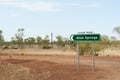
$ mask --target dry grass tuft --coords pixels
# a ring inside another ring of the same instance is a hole
[[[34,75],[30,73],[30,69],[26,67],[20,66],[22,65],[17,65],[9,63],[2,61],[4,62],[0,62],[0,72],[1,70],[0,75],[0,80],[35,80],[35,79]]]

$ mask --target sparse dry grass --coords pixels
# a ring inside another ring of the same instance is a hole
[[[0,63],[0,70],[1,68],[0,72],[1,70],[0,75],[0,80],[35,80],[35,76],[34,75],[30,73],[30,69],[26,67],[20,66],[22,65],[17,65],[9,63],[3,61],[1,62]]]
[[[103,52],[103,50],[99,52],[99,55],[102,56],[120,56],[120,48],[109,48],[105,49]]]
[[[69,51],[61,49],[36,49],[32,48],[34,49],[27,49],[19,50],[21,49],[13,50],[14,49],[10,50],[12,49],[5,50],[3,51],[2,49],[0,53],[3,54],[19,54],[23,55],[26,54],[39,55],[76,55],[76,52],[74,51]]]
[[[23,55],[26,54],[39,55],[75,55],[78,53],[76,52],[71,50],[59,49],[41,49],[35,48],[31,48],[29,49],[21,49],[23,50],[19,49],[12,49],[4,50],[0,50],[0,54],[10,54],[8,55],[17,54]],[[96,53],[99,54],[101,56],[120,56],[120,49],[118,48],[106,48],[103,52],[103,50],[99,52]]]

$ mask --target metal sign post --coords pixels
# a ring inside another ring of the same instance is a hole
[[[94,46],[94,42],[92,42],[92,67],[93,73],[95,70],[95,59]]]
[[[53,33],[51,31],[51,46],[53,49]]]
[[[95,59],[94,46],[94,42],[97,41],[101,41],[101,35],[99,34],[94,34],[91,32],[81,32],[77,34],[72,34],[70,37],[71,40],[78,42],[77,49],[78,50],[77,54],[78,52],[78,71],[80,71],[80,43],[79,42],[92,42],[92,69],[94,73],[95,69]]]
[[[78,42],[77,48],[78,60],[78,71],[80,71],[80,43]]]

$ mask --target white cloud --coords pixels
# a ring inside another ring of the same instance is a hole
[[[32,11],[60,11],[60,8],[65,7],[70,7],[68,6],[77,7],[96,7],[99,5],[95,3],[86,4],[74,3],[59,3],[45,2],[39,2],[41,1],[37,2],[33,1],[35,2],[26,1],[28,2],[22,1],[16,0],[18,1],[10,0],[0,0],[0,5],[4,5],[14,7],[22,8]]]
[[[22,8],[29,10],[36,11],[57,11],[57,7],[60,5],[56,3],[44,2],[1,2],[0,5],[5,5],[13,7],[17,7]]]
[[[69,4],[64,4],[68,6],[79,7],[98,7],[99,5],[100,4],[94,3],[85,3],[87,4],[83,3],[85,4],[75,3],[67,3]]]
[[[16,14],[10,14],[9,16],[13,18],[21,16],[22,15]]]
[[[57,8],[59,5],[55,3],[41,2],[36,2],[32,3],[33,2],[29,3],[23,3],[15,5],[18,7],[21,7],[29,10],[36,11],[57,11]]]
[[[24,16],[16,13],[13,13],[11,14],[0,15],[0,18],[14,18]]]
[[[0,2],[3,1],[1,2],[6,2],[17,1],[25,1],[23,0],[0,0]]]

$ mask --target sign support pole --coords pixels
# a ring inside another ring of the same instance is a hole
[[[94,46],[94,42],[92,42],[92,67],[93,73],[95,70],[95,59]]]
[[[85,34],[85,33],[84,31],[82,34],[78,33],[79,34],[73,34],[70,36],[71,40],[79,42],[77,43],[77,47],[78,61],[78,71],[80,71],[80,42],[87,42],[85,41],[90,42],[92,42],[92,52],[91,50],[92,54],[92,70],[94,73],[95,69],[95,57],[94,46],[95,48],[94,43],[96,41],[100,41],[101,39],[101,38],[100,34],[94,34],[90,32],[91,33],[87,32],[86,33],[90,33],[89,34]]]
[[[80,43],[78,42],[77,48],[78,52],[77,50],[78,58],[78,70],[80,73]]]
[[[53,49],[53,33],[51,31],[51,46]]]

